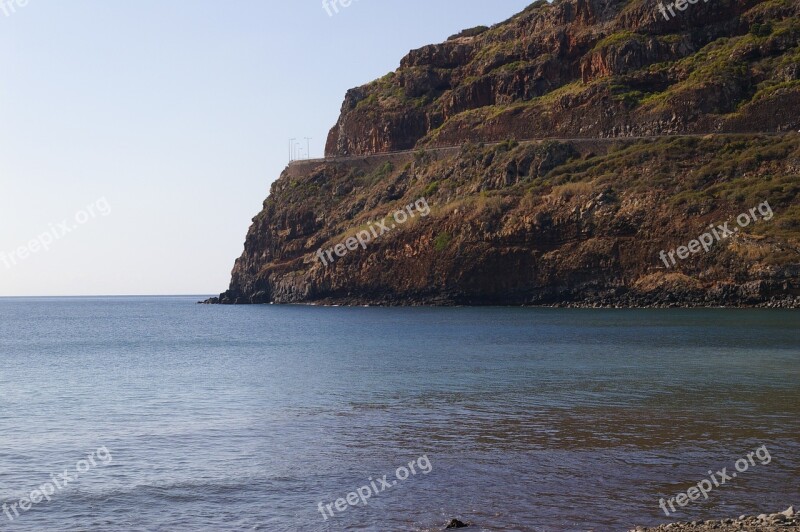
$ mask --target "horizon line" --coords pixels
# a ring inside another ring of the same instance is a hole
[[[185,294],[112,294],[80,295],[26,295],[12,296],[0,295],[0,299],[15,299],[38,298],[119,298],[142,297],[213,297],[219,293],[204,294],[194,293],[187,293]]]

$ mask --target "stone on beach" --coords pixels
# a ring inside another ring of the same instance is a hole
[[[800,530],[800,515],[795,513],[793,506],[784,511],[772,514],[760,514],[756,516],[741,515],[736,519],[726,519],[715,521],[693,521],[689,523],[672,523],[650,528],[638,526],[630,532],[657,532],[669,530],[679,532],[742,532],[746,531],[757,532],[774,532],[792,530]]]

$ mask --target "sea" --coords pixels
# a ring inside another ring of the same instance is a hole
[[[626,531],[638,526],[776,512],[800,505],[800,313],[791,310],[689,309],[412,308],[197,305],[204,297],[0,298],[0,531],[436,531],[457,518],[475,531]]]

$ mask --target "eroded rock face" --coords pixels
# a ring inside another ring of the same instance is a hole
[[[776,92],[763,91],[765,84],[797,79],[798,3],[781,1],[723,0],[697,3],[666,21],[653,2],[641,0],[563,0],[552,5],[539,1],[515,17],[475,36],[458,38],[410,52],[396,72],[348,93],[339,120],[329,134],[326,151],[329,156],[358,155],[412,148],[419,145],[454,145],[464,141],[541,138],[556,135],[564,137],[671,134],[714,131],[745,132],[800,128],[800,119],[766,114],[759,107],[788,110],[783,97],[796,102],[800,89],[795,84]],[[779,55],[793,60],[774,61]],[[565,105],[565,99],[581,105]]]
[[[800,306],[800,222],[796,208],[800,179],[790,171],[800,162],[800,133],[783,136],[727,136],[666,138],[654,140],[506,143],[491,146],[467,145],[459,149],[390,155],[351,162],[293,165],[279,179],[249,231],[243,255],[236,261],[230,289],[219,298],[224,303],[449,304],[513,304],[585,306]],[[316,252],[333,247],[373,221],[382,219],[424,197],[431,208],[430,215],[413,219],[325,265]],[[673,252],[708,231],[709,224],[733,223],[738,215],[760,205],[773,216],[753,223],[736,234],[671,265],[663,262],[660,251]]]
[[[799,306],[800,150],[800,125],[800,3],[795,0],[718,0],[697,3],[667,22],[650,0],[563,0],[550,4],[540,1],[495,28],[467,30],[443,43],[410,52],[396,72],[347,93],[338,122],[330,132],[326,150],[329,156],[374,155],[370,157],[292,164],[276,182],[248,234],[243,255],[235,262],[230,289],[218,298],[225,303],[476,304],[531,304],[609,306],[693,306],[734,305]],[[767,200],[775,216],[677,264],[665,265],[657,254],[688,244],[712,224],[725,222]],[[424,196],[433,211],[325,265],[314,254],[340,243],[371,221],[382,219]],[[519,144],[508,139],[563,139]],[[380,154],[414,148],[413,153]],[[749,132],[737,137],[723,132]]]

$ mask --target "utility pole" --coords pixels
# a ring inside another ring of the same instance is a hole
[[[291,138],[290,140],[289,138],[289,148],[290,162],[294,160],[293,155],[294,141],[296,140],[295,138]]]
[[[305,139],[307,142],[307,158],[310,159],[310,140],[313,139],[309,137],[305,137]]]

